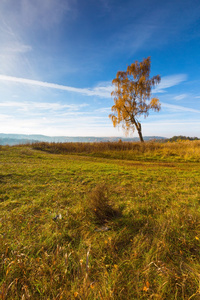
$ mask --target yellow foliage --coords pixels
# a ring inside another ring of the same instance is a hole
[[[160,82],[160,76],[158,75],[150,78],[150,63],[151,65],[150,57],[148,57],[139,63],[138,61],[128,66],[126,71],[118,71],[116,77],[112,82],[115,88],[111,94],[114,98],[114,104],[111,109],[113,113],[109,115],[113,123],[114,127],[121,123],[122,127],[127,133],[131,130],[137,129],[141,141],[143,141],[141,130],[141,125],[137,119],[139,117],[142,115],[147,118],[150,109],[155,111],[159,111],[161,107],[160,103],[158,98],[154,98],[150,99],[151,95],[151,90],[154,86]]]
[[[158,98],[152,98],[150,104],[151,108],[155,110],[155,111],[159,111],[161,108],[161,106]]]

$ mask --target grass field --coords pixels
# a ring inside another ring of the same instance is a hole
[[[3,145],[0,149],[0,295],[0,299],[141,299],[188,299],[196,300],[200,298],[200,141],[161,144],[155,143],[123,143],[75,144],[41,144],[8,147]]]

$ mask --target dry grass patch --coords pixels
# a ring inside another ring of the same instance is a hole
[[[105,223],[121,214],[119,210],[118,210],[112,206],[109,200],[109,191],[106,185],[104,184],[99,184],[94,188],[88,196],[88,207],[90,211],[91,211],[96,223],[104,225],[103,224]]]

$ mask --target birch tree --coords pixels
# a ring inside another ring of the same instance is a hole
[[[128,66],[126,71],[118,71],[115,79],[113,79],[112,84],[114,85],[114,89],[111,94],[114,98],[114,104],[111,109],[112,113],[109,116],[113,123],[114,128],[115,127],[120,124],[121,124],[127,135],[131,131],[137,130],[139,137],[141,142],[144,142],[142,132],[141,124],[138,119],[143,115],[144,117],[148,116],[151,109],[158,112],[160,110],[161,106],[159,99],[155,97],[151,97],[152,88],[161,81],[159,74],[151,78],[150,77],[151,58],[147,57],[141,62],[136,61],[129,66]]]

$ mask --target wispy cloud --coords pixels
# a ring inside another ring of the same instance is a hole
[[[200,113],[200,110],[195,109],[181,106],[177,105],[170,104],[161,102],[161,107],[167,108],[173,111],[180,111],[189,112],[196,113]]]
[[[70,105],[65,104],[55,103],[37,102],[20,102],[8,101],[6,102],[0,102],[0,107],[5,107],[18,108],[18,109],[27,111],[28,110],[50,110],[57,111],[61,110],[66,109],[70,111],[77,111],[82,108],[87,106],[89,105],[85,103],[81,104],[68,104]]]
[[[165,89],[175,86],[181,83],[182,82],[187,80],[187,75],[185,74],[174,74],[176,75],[165,76],[161,78],[161,81],[159,85],[153,90],[156,93],[164,93],[165,91]]]
[[[19,3],[17,5],[15,0],[10,0],[9,6],[6,1],[1,1],[0,7],[2,14],[2,18],[5,14],[7,16],[9,23],[16,26],[20,24],[27,27],[32,26],[39,26],[44,28],[48,28],[55,24],[60,22],[65,14],[70,11],[71,12],[73,6],[76,2],[73,0],[64,0],[66,1],[58,0],[27,0],[29,1],[22,0],[18,0]]]
[[[112,86],[99,86],[92,88],[78,88],[62,85],[40,81],[27,79],[23,78],[8,76],[4,75],[0,75],[0,80],[10,82],[24,84],[32,85],[42,87],[55,89],[68,91],[69,92],[73,92],[78,93],[89,96],[109,97],[112,90]]]
[[[2,56],[2,54],[8,56],[9,54],[22,53],[30,52],[32,49],[33,48],[29,45],[28,45],[21,43],[17,42],[16,44],[15,42],[10,45],[9,44],[5,46],[0,46],[0,50],[1,54]]]
[[[179,101],[180,100],[185,99],[187,96],[187,94],[182,94],[175,96],[174,99]]]
[[[106,82],[104,86],[103,85],[99,85],[93,88],[80,88],[72,87],[64,85],[57,84],[34,80],[22,78],[9,76],[5,75],[0,75],[0,81],[4,81],[17,83],[31,85],[48,88],[63,90],[70,92],[81,93],[79,94],[90,96],[97,96],[105,98],[109,98],[111,97],[111,93],[113,89],[113,86],[107,82]],[[163,77],[163,78],[161,82],[153,91],[155,93],[162,93],[166,91],[164,90],[173,86],[177,85],[187,79],[187,76],[184,74],[179,74],[170,76]]]
[[[100,113],[109,113],[111,111],[111,107],[104,107],[102,108],[96,109],[95,112]]]

